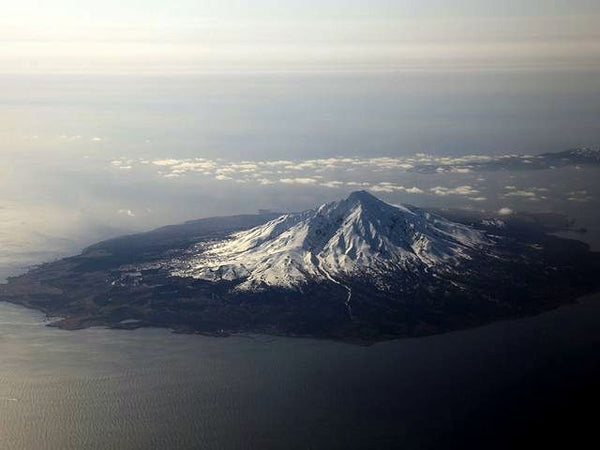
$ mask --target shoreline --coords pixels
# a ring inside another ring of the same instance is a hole
[[[398,342],[408,339],[418,339],[454,333],[465,332],[490,326],[497,324],[530,319],[548,314],[554,313],[562,309],[568,309],[600,302],[600,289],[596,291],[584,294],[551,308],[536,313],[498,319],[479,324],[434,332],[412,335],[383,337],[379,339],[362,339],[358,337],[343,337],[278,333],[270,333],[252,330],[238,331],[229,330],[203,331],[140,323],[137,319],[131,319],[131,322],[111,324],[95,319],[78,321],[78,319],[55,316],[49,316],[44,310],[8,300],[0,300],[0,304],[5,303],[12,306],[26,310],[31,313],[37,313],[43,317],[43,321],[35,324],[64,331],[78,331],[88,329],[99,329],[121,331],[135,331],[145,329],[163,330],[171,334],[210,337],[216,338],[239,337],[245,337],[250,338],[255,336],[269,338],[310,339],[320,341],[327,341],[367,347],[382,343]]]

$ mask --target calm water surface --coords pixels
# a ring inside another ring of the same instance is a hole
[[[45,327],[42,315],[10,304],[0,304],[0,449],[39,449],[258,448],[440,448],[450,444],[475,447],[525,432],[540,414],[557,414],[585,392],[599,373],[600,303],[597,299],[559,309],[539,316],[431,337],[382,343],[367,347],[317,340],[251,336],[224,338],[177,335],[158,329],[127,331],[93,329],[71,332]]]

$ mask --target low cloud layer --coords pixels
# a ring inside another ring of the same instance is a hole
[[[234,161],[223,159],[193,158],[163,158],[151,160],[139,159],[118,159],[111,161],[111,166],[120,172],[125,174],[137,169],[150,171],[162,178],[172,180],[199,180],[243,184],[250,186],[286,186],[290,188],[324,188],[344,191],[366,189],[374,193],[411,195],[432,198],[455,198],[477,205],[492,199],[502,202],[521,203],[539,202],[548,198],[550,192],[548,187],[507,185],[490,190],[487,177],[481,175],[480,165],[519,161],[522,165],[539,157],[529,155],[502,155],[498,156],[470,155],[456,157],[419,154],[403,157],[376,157],[368,158],[344,157],[298,160],[277,159],[271,160],[250,160]],[[593,199],[586,191],[572,191],[561,195],[565,201],[585,202]]]

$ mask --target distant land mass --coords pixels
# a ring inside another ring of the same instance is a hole
[[[428,173],[462,171],[487,171],[510,170],[533,170],[554,169],[573,165],[600,166],[600,147],[593,148],[589,147],[582,147],[558,152],[551,152],[534,155],[512,154],[493,156],[474,155],[475,157],[458,158],[454,158],[446,164],[440,161],[419,164],[408,170],[419,173]]]
[[[0,286],[0,299],[45,312],[50,317],[59,318],[50,324],[68,330],[102,325],[114,328],[167,327],[177,332],[225,336],[235,333],[253,333],[334,339],[360,343],[431,334],[475,326],[498,320],[536,314],[572,301],[599,288],[600,253],[591,252],[586,244],[554,236],[548,233],[572,227],[573,223],[561,215],[520,213],[507,216],[462,210],[428,210],[409,205],[393,206],[364,191],[357,191],[342,200],[299,213],[281,215],[263,210],[260,214],[202,219],[101,242],[85,249],[80,255],[44,264]]]

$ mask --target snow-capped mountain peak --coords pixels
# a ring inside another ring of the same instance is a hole
[[[340,201],[324,204],[318,208],[294,214],[287,214],[255,228],[233,234],[226,239],[215,242],[198,244],[188,257],[172,262],[172,275],[216,281],[224,280],[239,281],[236,289],[255,290],[272,286],[294,289],[312,281],[327,281],[339,284],[344,280],[359,275],[367,275],[374,278],[382,278],[408,271],[428,271],[454,266],[472,257],[475,252],[485,251],[492,242],[482,233],[466,226],[452,222],[413,206],[394,206],[384,202],[365,191],[357,191]]]

